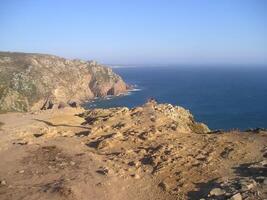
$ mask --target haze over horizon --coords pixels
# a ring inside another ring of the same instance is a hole
[[[220,1],[205,0],[201,1],[140,1],[84,1],[80,0],[74,1],[54,1],[50,0],[44,1],[27,0],[23,1],[15,0],[3,0],[0,4],[0,24],[1,28],[0,45],[0,51],[11,51],[53,54],[69,58],[93,59],[105,64],[116,65],[161,65],[166,64],[170,65],[179,64],[228,64],[267,65],[267,2],[263,0],[240,0],[232,1],[228,0]]]

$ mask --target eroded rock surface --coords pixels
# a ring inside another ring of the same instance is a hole
[[[142,106],[131,109],[123,107],[119,108],[83,110],[75,108],[65,108],[58,110],[51,110],[41,111],[35,114],[12,113],[0,115],[0,119],[3,123],[0,132],[0,155],[2,162],[0,162],[0,199],[89,199],[100,199],[107,200],[111,199],[148,200],[154,199],[175,200],[212,200],[227,199],[238,200],[242,199],[255,200],[262,200],[267,198],[267,145],[266,141],[267,133],[264,129],[259,132],[243,132],[237,131],[225,132],[210,131],[206,125],[196,122],[190,112],[181,107],[174,106],[167,104],[158,104],[153,100]]]

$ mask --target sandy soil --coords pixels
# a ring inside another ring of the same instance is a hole
[[[84,199],[88,200],[99,199],[129,200],[168,199],[229,199],[240,193],[242,199],[267,199],[267,168],[267,135],[265,131],[251,132],[239,132],[239,131],[199,134],[180,127],[173,127],[171,116],[158,111],[154,105],[147,105],[133,110],[123,109],[98,110],[80,115],[84,109],[67,108],[60,110],[50,110],[33,113],[9,113],[0,115],[0,122],[5,123],[0,128],[0,199]],[[222,194],[211,192],[214,188],[221,189]]]

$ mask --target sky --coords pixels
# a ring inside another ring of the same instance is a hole
[[[267,65],[267,0],[261,0],[128,0],[50,0],[0,0],[0,51],[11,51],[45,53],[58,55],[68,58],[77,58],[89,60],[93,59],[105,64],[116,65],[164,65],[187,64],[228,64]]]

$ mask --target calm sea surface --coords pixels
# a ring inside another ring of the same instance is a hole
[[[137,91],[132,91],[129,95],[117,97],[105,100],[99,100],[85,104],[85,108],[98,107],[105,108],[119,106],[123,106],[132,107],[144,104],[147,99],[152,97],[163,103],[169,103],[182,106],[190,110],[198,121],[205,122],[211,129],[229,129],[236,128],[243,129],[259,127],[267,127],[267,68],[254,67],[246,68],[237,67],[229,68],[196,68],[174,67],[128,67],[123,68],[115,68],[114,71],[123,77],[124,80],[128,83],[136,85]]]

